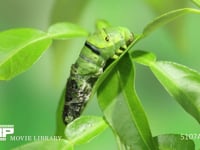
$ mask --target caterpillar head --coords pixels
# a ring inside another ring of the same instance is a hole
[[[89,36],[87,42],[88,42],[92,45],[96,47],[101,52],[101,56],[107,59],[111,57],[120,49],[124,50],[125,49],[128,47],[133,40],[134,38],[133,34],[126,28],[122,27],[110,27],[106,28],[103,28],[99,30],[93,34]]]

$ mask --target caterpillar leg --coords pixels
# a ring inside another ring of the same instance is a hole
[[[118,59],[119,56],[123,53],[125,49],[123,47],[117,50],[116,51],[114,55],[113,54],[112,59]]]
[[[112,56],[112,60],[113,58],[114,60],[119,58],[119,56],[115,54]]]
[[[117,55],[121,55],[124,51],[120,49],[119,48],[116,52]]]

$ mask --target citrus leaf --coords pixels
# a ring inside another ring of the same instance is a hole
[[[152,53],[144,51],[138,50],[134,50],[134,51],[130,53],[132,57],[132,58],[134,61],[143,65],[150,66],[151,64],[152,63],[156,61],[156,56]]]
[[[119,138],[121,142],[120,147],[125,147],[125,149],[150,149],[155,150],[153,140],[146,117],[139,99],[136,94],[133,83],[134,83],[134,78],[135,74],[134,71],[134,67],[131,62],[128,53],[118,62],[118,64],[109,74],[98,89],[98,96],[99,104],[104,113],[105,118],[115,133]]]
[[[182,16],[189,13],[198,14],[200,14],[200,10],[191,8],[181,8],[183,9],[179,9],[168,12],[162,15],[155,19],[146,26],[143,31],[143,35],[146,36],[152,32],[156,29],[163,25],[168,23],[174,20],[178,17]]]
[[[11,29],[13,30],[9,30],[2,32],[0,32],[0,80],[7,80],[12,78],[29,68],[41,55],[49,46],[51,43],[51,41],[45,33],[41,31],[32,29]]]
[[[199,8],[200,6],[200,0],[192,0],[192,2],[198,6]]]
[[[12,149],[15,150],[41,150],[39,149],[44,150],[73,150],[73,146],[66,140],[62,140],[64,139],[57,141],[41,141],[33,142],[19,147]]]
[[[12,78],[31,67],[32,64],[35,63],[42,54],[50,45],[52,41],[52,37],[54,39],[65,39],[74,37],[87,36],[88,34],[85,30],[78,26],[74,24],[68,23],[59,23],[52,25],[49,29],[49,33],[45,33],[39,30],[25,28],[19,29],[13,29],[1,32],[0,33],[0,80],[7,80]]]
[[[169,11],[169,10],[173,10],[186,7],[188,4],[188,0],[171,0],[167,1],[153,0],[144,0],[149,4],[147,5],[151,7],[150,8],[154,13],[156,15],[164,14],[165,13]],[[181,19],[177,19],[175,22],[175,23],[168,24],[165,28],[165,29],[171,36],[172,40],[176,45],[176,46],[180,47],[180,49],[184,50],[185,46],[185,45],[182,44],[187,42],[186,37],[185,35],[184,37],[184,32],[182,32],[186,29],[184,28],[186,17],[182,17]]]
[[[88,32],[86,30],[79,26],[75,24],[64,22],[60,23],[53,24],[52,26],[50,26],[48,30],[49,36],[53,38],[54,39],[67,39],[77,37],[84,37],[88,36]]]
[[[151,53],[142,51],[135,51],[131,53],[131,55],[133,60],[141,64],[149,66],[152,71],[157,78],[168,92],[169,93],[175,98],[180,105],[200,123],[200,75],[198,72],[187,67],[176,63],[163,61],[155,61],[155,55]]]
[[[156,142],[158,146],[159,150],[195,150],[195,146],[193,141],[188,139],[186,140],[185,140],[186,138],[182,139],[184,138],[180,135],[174,134],[168,134],[164,135],[160,135],[155,137],[154,139]]]
[[[110,23],[105,20],[100,19],[96,21],[96,25],[95,25],[97,30],[98,30],[109,27],[110,25],[111,27]]]
[[[68,140],[72,143],[77,144],[81,144],[85,143],[89,141],[103,131],[107,128],[107,124],[105,122],[101,117],[87,116],[81,116],[69,124],[67,126],[65,130],[65,135]]]
[[[65,98],[66,88],[63,89],[65,90],[63,90],[61,95],[59,101],[56,114],[56,119],[57,117],[56,124],[56,135],[59,136],[64,136],[64,131],[66,126],[63,121],[63,111],[65,102]]]
[[[161,61],[157,61],[159,62],[152,63],[150,67],[152,71],[157,78],[165,88],[177,101],[186,111],[190,114],[200,123],[200,74],[197,72],[185,66],[176,63]]]

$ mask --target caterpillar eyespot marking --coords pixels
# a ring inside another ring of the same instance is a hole
[[[95,83],[99,77],[103,72],[108,65],[107,62],[113,59],[117,59],[132,42],[133,42],[134,38],[133,34],[126,28],[122,27],[109,27],[103,28],[98,30],[94,33],[89,36],[86,41],[84,46],[81,51],[79,56],[75,63],[71,66],[71,70],[70,75],[67,81],[66,88],[65,96],[65,100],[63,112],[63,121],[66,125],[71,122],[75,119],[80,116],[91,94],[92,89]]]

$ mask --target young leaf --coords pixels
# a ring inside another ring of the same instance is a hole
[[[144,51],[138,50],[134,50],[134,51],[130,53],[132,58],[133,58],[134,61],[143,65],[149,66],[156,61],[156,56],[152,53]]]
[[[66,137],[71,143],[76,144],[82,144],[87,142],[96,136],[107,128],[107,125],[103,119],[99,117],[89,116],[81,116],[72,122],[68,125],[67,126],[65,130],[65,135]]]
[[[156,142],[158,146],[159,150],[195,150],[195,146],[193,141],[185,138],[181,135],[169,134],[165,135],[161,135],[154,137],[154,139]]]
[[[194,4],[196,4],[199,8],[200,6],[200,0],[192,0]]]
[[[75,24],[64,22],[60,23],[53,24],[52,26],[50,26],[48,30],[49,36],[53,38],[54,39],[67,39],[77,37],[85,37],[89,34],[88,33],[86,30]]]
[[[152,32],[156,29],[163,25],[168,23],[168,22],[172,21],[178,17],[179,17],[186,14],[191,13],[193,13],[200,14],[200,10],[195,9],[191,8],[181,8],[183,9],[179,9],[168,12],[162,15],[155,19],[146,26],[143,31],[143,35],[146,36]]]
[[[43,141],[33,142],[19,147],[12,149],[15,150],[73,150],[73,145],[68,142],[67,140],[63,140],[64,139],[56,141],[49,140],[51,141]]]
[[[65,87],[64,90],[62,92],[58,105],[56,115],[57,120],[56,121],[56,135],[59,136],[64,136],[64,131],[66,126],[63,121],[63,110],[65,101],[65,97],[66,89]]]
[[[154,0],[143,0],[147,2],[148,7],[153,11],[155,15],[159,15],[168,12],[169,10],[173,10],[186,7],[188,4],[188,0],[172,0],[168,1]],[[168,33],[170,36],[172,40],[176,45],[182,49],[186,47],[183,44],[185,40],[186,42],[186,36],[184,36],[184,32],[182,32],[186,29],[184,28],[185,24],[185,17],[180,18],[182,19],[177,19],[175,23],[168,24],[165,28]]]
[[[110,23],[105,20],[99,19],[101,20],[97,20],[96,22],[96,26],[95,24],[97,30],[98,30],[109,27],[110,26],[112,25],[108,24]]]
[[[193,70],[182,65],[170,62],[157,61],[159,62],[152,63],[150,67],[152,71],[155,75],[157,78],[166,89],[177,101],[186,111],[190,114],[200,123],[200,74],[197,72]]]
[[[105,118],[112,128],[115,133],[119,138],[121,142],[120,147],[127,147],[124,149],[148,149],[157,150],[155,149],[152,137],[146,117],[141,104],[136,94],[133,83],[134,83],[134,68],[127,53],[118,63],[112,70],[108,75],[101,85],[98,90],[98,96],[99,104],[104,113]]]
[[[0,32],[0,80],[7,80],[12,78],[29,68],[41,55],[49,46],[51,43],[51,39],[49,39],[47,35],[41,31],[32,29],[11,29],[13,30],[9,30],[2,32]]]
[[[9,30],[2,32],[0,32],[0,80],[6,80],[10,79],[14,77],[20,73],[28,69],[32,64],[36,62],[36,61],[49,46],[50,46],[52,39],[65,39],[74,37],[87,36],[87,31],[86,31],[80,27],[74,24],[66,23],[60,23],[52,25],[49,29],[49,33],[48,34],[38,30],[32,29],[15,29]]]
[[[157,78],[166,89],[177,101],[180,105],[200,123],[200,74],[197,72],[193,70],[182,65],[170,62],[157,61],[156,63],[154,54],[148,52],[140,51],[135,51],[131,53],[133,60],[141,64],[149,66]]]

